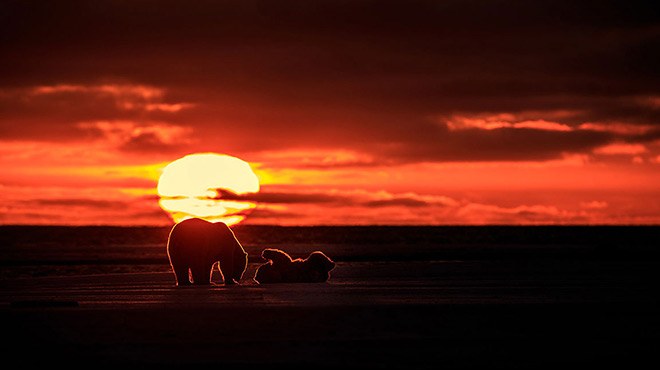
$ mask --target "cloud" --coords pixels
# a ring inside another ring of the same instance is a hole
[[[159,111],[173,113],[178,112],[184,109],[188,109],[189,108],[194,107],[194,104],[188,103],[176,103],[172,104],[164,103],[149,103],[144,106],[145,110],[150,112],[153,111]]]
[[[399,225],[410,224],[414,225],[425,224],[433,225],[466,224],[474,225],[491,224],[538,225],[577,224],[593,224],[617,222],[635,219],[626,210],[618,214],[619,219],[611,218],[604,210],[613,206],[603,201],[580,201],[578,207],[564,207],[546,203],[505,205],[497,203],[497,199],[508,202],[505,197],[497,197],[494,203],[476,201],[466,198],[458,200],[450,197],[413,194],[403,194],[361,191],[360,201],[345,202],[339,197],[337,202],[328,204],[327,198],[317,202],[310,198],[307,203],[272,203],[258,204],[256,209],[245,221],[250,224],[273,223],[288,225],[329,224],[354,224],[365,225],[378,224]],[[652,218],[646,218],[643,222],[654,222]],[[356,194],[354,190],[340,194]],[[621,209],[619,204],[615,209]]]
[[[574,131],[571,127],[565,124],[538,119],[533,120],[516,118],[517,114],[505,113],[490,115],[477,115],[476,117],[462,116],[459,115],[450,117],[445,123],[449,129],[453,131],[473,128],[478,129],[489,130],[505,128],[522,128],[551,131]]]
[[[165,141],[161,135],[157,132],[150,132],[146,131],[132,136],[124,143],[119,148],[122,150],[134,152],[153,152],[174,151],[180,148],[180,144]]]
[[[172,223],[159,207],[157,201],[152,199],[147,199],[139,195],[132,195],[113,187],[87,187],[79,188],[61,187],[45,184],[37,187],[29,186],[14,186],[0,185],[0,199],[2,206],[0,222],[6,224],[53,224],[86,225],[168,225]]]
[[[395,194],[385,191],[347,190],[334,189],[321,191],[317,190],[299,190],[284,192],[271,191],[264,189],[260,192],[240,195],[224,189],[215,189],[218,195],[212,199],[251,201],[268,204],[292,205],[301,204],[323,204],[333,206],[355,206],[372,208],[395,207],[456,206],[458,202],[448,197],[423,195],[412,193]]]
[[[170,152],[178,150],[191,142],[190,135],[190,129],[174,125],[164,123],[152,122],[140,124],[132,121],[98,121],[96,122],[84,122],[77,124],[81,129],[86,131],[106,142],[110,145],[123,151],[136,152]]]
[[[352,202],[353,198],[349,196],[335,192],[292,192],[288,193],[284,192],[263,192],[252,194],[239,195],[224,189],[215,189],[218,194],[214,199],[249,201],[254,201],[263,203],[280,204],[320,203]]]
[[[163,125],[182,126],[166,121],[173,120],[181,112],[193,107],[193,103],[171,102],[166,100],[167,96],[164,89],[151,86],[130,84],[58,84],[19,88],[0,88],[0,110],[4,113],[0,118],[0,131],[6,139],[53,141],[73,141],[90,139],[87,135],[90,122],[168,122]]]
[[[364,203],[365,206],[370,207],[387,207],[392,206],[415,207],[421,207],[428,206],[427,202],[421,200],[410,198],[397,198],[393,199],[388,199],[369,201]]]
[[[274,208],[260,206],[250,212],[248,220],[258,220],[257,223],[268,223],[279,224],[282,219],[297,219],[301,217],[301,213]]]
[[[225,191],[219,191],[220,199],[255,201],[259,202],[256,209],[261,211],[250,215],[249,223],[258,223],[262,213],[267,220],[279,219],[286,223],[292,221],[306,223],[305,218],[309,218],[321,223],[406,224],[410,223],[447,224],[557,224],[577,222],[588,222],[590,215],[579,210],[564,210],[556,206],[539,204],[514,206],[510,207],[455,199],[446,196],[430,195],[423,195],[412,193],[393,193],[382,191],[350,190],[331,190],[312,192],[265,192],[257,194],[238,195]],[[602,203],[584,203],[582,208],[596,210],[604,208]]]
[[[580,205],[582,208],[593,209],[604,209],[608,207],[608,203],[604,201],[597,201],[593,200],[595,201],[585,202],[581,202]]]
[[[429,133],[428,138],[413,142],[405,143],[391,152],[392,157],[398,157],[408,161],[511,161],[534,160],[541,161],[560,158],[566,154],[585,152],[612,141],[612,134],[596,132],[544,130],[525,128],[501,128],[490,130],[468,129],[447,133]]]
[[[512,207],[504,207],[490,204],[470,203],[461,207],[457,212],[457,216],[466,221],[473,224],[534,224],[573,223],[577,221],[587,221],[584,217],[573,212],[562,210],[555,206],[539,205],[523,205]]]
[[[121,85],[117,84],[93,85],[74,85],[60,84],[49,86],[38,86],[31,89],[30,91],[32,95],[47,95],[73,93],[79,93],[99,95],[107,95],[112,96],[120,101],[129,100],[136,100],[150,101],[163,96],[163,90],[157,88],[141,85]]]
[[[125,208],[128,204],[123,201],[99,199],[77,198],[58,198],[56,199],[34,199],[27,201],[31,204],[41,207],[57,206],[72,207],[100,208],[103,209],[118,209]]]
[[[350,150],[338,148],[330,148],[326,149],[297,149],[263,150],[252,153],[252,155],[260,159],[267,161],[270,168],[274,167],[283,168],[292,167],[308,169],[323,169],[353,167],[367,167],[381,165],[383,161],[379,161],[372,155],[356,150]]]
[[[104,3],[100,7],[82,6],[87,16],[81,19],[65,5],[56,9],[32,3],[3,4],[4,14],[12,14],[0,26],[7,45],[0,66],[7,73],[2,84],[0,131],[4,137],[47,140],[81,137],[78,123],[100,121],[156,121],[189,128],[199,137],[199,148],[240,154],[261,151],[320,149],[358,153],[357,158],[315,159],[308,166],[376,165],[414,161],[548,160],[569,153],[588,153],[616,138],[623,141],[621,130],[606,127],[656,127],[660,117],[657,107],[658,87],[657,17],[646,2],[628,6],[607,2],[595,13],[591,7],[566,1],[531,5],[522,1],[447,2],[334,2],[220,3],[179,4],[165,0],[156,12],[146,4]],[[476,116],[514,114],[515,120],[475,122]],[[427,119],[440,116],[472,119],[448,121],[450,131]],[[606,129],[575,129],[583,123]],[[19,98],[8,98],[9,91],[23,91]]]
[[[611,132],[620,135],[624,136],[637,135],[642,135],[658,129],[655,125],[640,125],[620,123],[598,123],[586,122],[579,125],[577,129],[585,130],[607,132]]]
[[[304,138],[295,133],[279,142],[281,149],[252,153],[255,157],[279,167],[314,168],[371,167],[424,162],[490,162],[513,161],[548,161],[560,159],[572,155],[590,155],[596,149],[618,141],[644,143],[656,140],[660,131],[648,125],[616,124],[609,129],[609,125],[566,121],[549,121],[542,119],[543,112],[536,111],[519,113],[481,113],[473,115],[454,115],[449,118],[432,120],[417,119],[396,123],[396,117],[382,117],[382,125],[369,134],[367,130],[372,124],[364,121],[365,127],[357,126],[351,131],[333,127],[339,131],[325,136],[330,140],[323,141],[318,149],[291,149],[300,144],[287,142],[288,139],[305,142]],[[575,112],[546,112],[548,116],[569,117]],[[332,148],[333,143],[339,147]]]
[[[612,143],[598,148],[594,149],[594,154],[609,155],[621,155],[619,154],[628,155],[635,155],[647,153],[648,149],[644,145],[640,144],[613,143]]]
[[[459,203],[459,202],[449,197],[444,196],[422,195],[410,192],[397,194],[390,193],[390,192],[381,191],[370,194],[371,200],[365,201],[360,205],[367,207],[377,208],[386,207],[404,207],[408,208],[431,207],[438,207],[442,208],[447,207],[456,207]]]

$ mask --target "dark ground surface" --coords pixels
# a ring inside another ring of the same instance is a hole
[[[657,368],[660,333],[658,281],[660,254],[654,250],[659,228],[305,228],[236,230],[252,259],[243,285],[176,288],[163,256],[162,229],[136,229],[132,236],[124,229],[30,229],[0,227],[3,242],[0,319],[4,340],[2,351],[6,363],[50,367],[58,365],[92,368],[131,368],[198,367],[265,368],[276,364],[298,368],[596,368],[600,367]],[[281,247],[301,256],[314,249],[322,249],[339,262],[328,284],[258,285],[250,281],[258,262],[258,252],[265,247]]]

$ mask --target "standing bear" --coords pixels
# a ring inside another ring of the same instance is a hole
[[[190,285],[189,274],[190,270],[193,280],[192,284],[210,285],[213,265],[217,262],[225,284],[238,284],[247,266],[247,254],[231,230],[226,224],[221,222],[213,223],[197,218],[191,218],[174,225],[169,235],[167,250],[168,255],[176,280],[177,285]]]

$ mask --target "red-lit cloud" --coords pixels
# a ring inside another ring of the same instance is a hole
[[[60,2],[56,5],[14,2],[0,4],[0,31],[2,46],[0,90],[0,148],[5,208],[4,222],[119,223],[118,208],[130,209],[137,223],[163,223],[151,196],[161,166],[188,153],[211,151],[234,155],[253,163],[269,192],[257,195],[260,205],[247,222],[316,223],[658,223],[660,219],[653,191],[657,192],[660,138],[659,18],[651,5],[644,2],[599,4],[597,9],[565,0],[543,4],[522,1],[442,2],[205,2],[100,2]],[[106,194],[124,194],[111,203],[97,191],[78,198],[73,189],[106,189]],[[35,189],[35,193],[17,195],[16,187]],[[584,191],[603,195],[596,200],[584,195]],[[639,199],[640,192],[652,199]]]

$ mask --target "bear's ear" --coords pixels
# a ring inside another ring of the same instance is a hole
[[[330,271],[334,268],[336,264],[327,256],[322,252],[318,251],[314,251],[316,252],[311,253],[307,260],[310,263],[315,267],[323,271]]]

